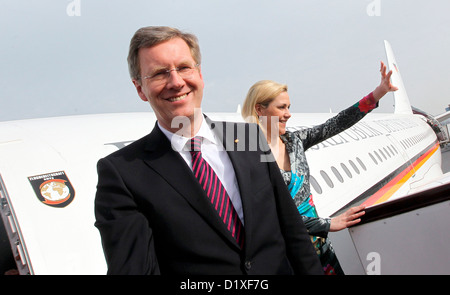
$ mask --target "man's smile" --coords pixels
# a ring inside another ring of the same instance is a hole
[[[187,97],[187,95],[191,92],[184,94],[180,96],[167,98],[164,100],[167,100],[171,102],[175,102],[180,101]]]

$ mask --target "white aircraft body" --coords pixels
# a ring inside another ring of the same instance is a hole
[[[13,254],[19,257],[17,268],[21,274],[105,274],[107,269],[98,230],[94,226],[94,202],[97,180],[96,164],[99,159],[146,135],[153,128],[156,118],[152,112],[137,113],[104,114],[61,117],[0,122],[0,155],[1,213],[9,238]],[[393,70],[392,81],[399,89],[395,94],[395,114],[370,114],[351,128],[309,149],[307,155],[311,170],[313,198],[320,216],[331,216],[355,204],[363,203],[370,206],[408,195],[449,181],[441,169],[441,154],[439,140],[424,116],[413,114],[390,45],[386,42],[389,68]],[[288,127],[293,129],[311,126],[322,123],[335,114],[299,114],[293,113]],[[239,113],[206,113],[212,120],[243,121]]]

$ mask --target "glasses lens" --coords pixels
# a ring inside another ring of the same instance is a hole
[[[183,78],[188,78],[192,76],[194,68],[188,67],[183,67],[176,69],[178,74]]]
[[[188,79],[192,77],[194,73],[195,69],[198,65],[193,65],[195,66],[186,66],[178,67],[173,69],[163,70],[157,72],[152,75],[144,77],[144,79],[146,79],[152,82],[157,83],[166,83],[170,77],[171,73],[171,72],[176,71],[179,76],[184,79]]]

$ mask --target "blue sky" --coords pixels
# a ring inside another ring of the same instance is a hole
[[[233,112],[244,99],[249,87],[258,80],[269,79],[288,84],[293,112],[336,112],[350,105],[374,89],[379,83],[379,61],[386,60],[383,40],[388,40],[392,46],[412,105],[435,115],[442,113],[450,102],[448,95],[450,82],[450,17],[450,0],[419,1],[415,0],[303,0],[251,1],[179,0],[159,1],[137,0],[0,0],[0,34],[2,42],[0,58],[0,121],[57,116],[115,112],[150,111],[150,106],[140,100],[129,78],[126,59],[130,38],[139,27],[151,25],[169,25],[197,34],[203,55],[202,69],[205,85],[203,108],[205,112]],[[382,101],[378,112],[392,111],[393,96],[387,95]]]

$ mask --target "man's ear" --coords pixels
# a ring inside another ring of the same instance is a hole
[[[142,90],[142,86],[140,82],[140,81],[133,79],[132,81],[133,83],[136,88],[138,94],[141,99],[142,100],[146,102],[148,101],[147,97],[146,96],[143,92]]]

